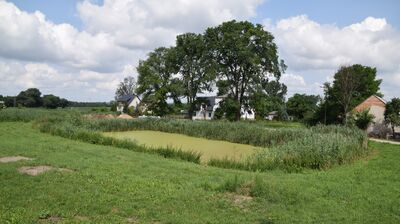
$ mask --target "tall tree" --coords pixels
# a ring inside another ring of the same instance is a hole
[[[203,36],[200,34],[188,33],[177,36],[176,43],[177,60],[182,83],[184,89],[182,94],[187,98],[187,102],[189,107],[189,117],[192,117],[196,106],[196,95],[201,92],[205,90],[211,90],[210,84],[213,79],[213,77],[207,68],[209,68],[206,56],[207,51],[205,45]]]
[[[225,82],[224,86],[227,87],[229,95],[237,102],[238,108],[236,108],[236,120],[240,119],[240,111],[245,102],[245,96],[249,94],[251,90],[269,76],[273,76],[279,79],[285,67],[283,61],[279,61],[276,44],[273,42],[274,38],[272,34],[264,30],[263,26],[259,24],[255,25],[246,21],[244,22],[228,21],[219,26],[207,29],[205,35],[205,42],[208,49],[208,56],[219,80]]]
[[[120,82],[115,93],[115,98],[117,98],[126,95],[131,95],[135,94],[137,85],[135,77],[129,76],[125,78],[124,79],[122,82]]]
[[[393,98],[391,101],[386,104],[385,117],[386,121],[390,124],[392,129],[393,135],[395,134],[395,128],[396,126],[400,126],[400,98]]]
[[[332,84],[328,83],[324,84],[325,90],[325,97],[324,101],[320,106],[316,114],[316,119],[323,123],[325,115],[328,124],[333,123],[346,123],[347,119],[347,115],[353,108],[372,95],[382,96],[383,95],[379,92],[382,79],[376,79],[376,68],[356,64],[351,66],[344,66],[339,69],[334,76],[334,80]]]
[[[287,100],[287,110],[289,115],[293,116],[297,119],[302,120],[306,117],[311,115],[312,114],[316,111],[318,106],[317,105],[320,100],[320,97],[316,95],[296,94],[295,94]]]
[[[146,60],[140,61],[137,70],[139,75],[138,80],[138,86],[137,91],[139,94],[143,94],[143,101],[148,104],[148,109],[161,116],[167,114],[169,110],[167,101],[168,97],[179,95],[180,94],[170,94],[176,92],[180,85],[175,84],[179,81],[172,75],[177,73],[176,52],[173,48],[158,48],[151,52]]]
[[[26,107],[38,107],[42,106],[41,92],[36,88],[29,88],[28,90],[22,91],[18,94],[16,99],[18,104],[19,104]]]

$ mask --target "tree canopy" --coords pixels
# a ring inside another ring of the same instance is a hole
[[[324,101],[317,110],[314,121],[328,124],[337,123],[346,123],[348,114],[353,108],[372,95],[383,96],[379,91],[382,80],[376,78],[376,68],[356,64],[351,66],[343,66],[335,73],[333,83],[325,83],[325,94]]]
[[[162,47],[156,49],[148,55],[147,59],[139,62],[139,66],[136,68],[139,74],[137,91],[139,94],[143,94],[143,101],[148,105],[148,109],[157,115],[163,116],[168,113],[169,109],[167,101],[168,97],[172,97],[176,98],[178,94],[170,94],[180,90],[172,88],[174,87],[179,89],[180,85],[176,85],[177,79],[173,77],[173,74],[177,73],[176,52],[173,48],[166,48]]]
[[[391,126],[393,134],[395,133],[395,126],[400,126],[400,98],[394,98],[386,104],[385,117],[386,120]]]
[[[282,61],[279,61],[276,44],[273,42],[274,38],[272,34],[264,30],[263,26],[259,24],[255,25],[246,21],[240,22],[234,21],[226,22],[219,26],[207,29],[205,33],[205,40],[208,50],[208,57],[215,73],[220,82],[218,86],[225,88],[218,91],[221,93],[227,92],[229,96],[237,102],[236,115],[236,120],[240,120],[240,112],[241,108],[245,103],[245,97],[250,95],[252,90],[272,77],[279,79],[286,67]]]
[[[131,76],[129,76],[125,78],[124,79],[122,82],[120,82],[115,93],[115,98],[117,98],[126,95],[131,95],[135,94],[137,85],[135,78]]]
[[[320,97],[316,95],[299,94],[295,94],[287,100],[287,108],[288,114],[299,120],[303,120],[303,119],[311,117],[318,107],[317,105],[320,100]]]
[[[196,104],[196,98],[197,94],[205,90],[211,91],[211,82],[213,81],[214,77],[213,73],[210,71],[210,67],[207,58],[207,51],[205,41],[203,35],[191,33],[188,33],[177,36],[175,49],[176,49],[177,60],[180,76],[181,74],[181,83],[183,86],[183,95],[187,98],[189,117],[192,117]]]

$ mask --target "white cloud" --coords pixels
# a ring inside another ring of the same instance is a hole
[[[222,0],[218,1],[212,0],[171,0],[167,1],[151,0],[105,0],[103,5],[100,6],[86,0],[78,4],[78,10],[80,15],[87,30],[91,33],[112,33],[117,43],[121,46],[134,49],[139,48],[153,48],[165,45],[172,45],[177,34],[185,32],[201,32],[209,26],[217,25],[224,21],[235,19],[246,19],[255,15],[257,6],[261,4],[262,0]]]
[[[379,76],[384,79],[382,87],[388,89],[395,85],[400,89],[400,83],[390,83],[390,81],[400,70],[398,60],[400,57],[400,32],[391,27],[384,18],[377,18],[369,17],[359,23],[354,24],[341,28],[335,25],[327,24],[321,24],[311,20],[305,15],[302,15],[281,20],[274,24],[266,19],[265,25],[275,36],[281,55],[285,60],[289,67],[289,72],[297,74],[318,74],[318,77],[312,78],[319,82],[324,82],[324,77],[333,75],[336,70],[342,65],[353,64],[359,63],[365,65],[377,68]],[[400,95],[400,91],[395,92],[389,91],[388,98],[396,95]],[[320,70],[328,73],[321,76]]]
[[[29,13],[22,11],[12,4],[4,1],[0,1],[0,41],[3,45],[0,49],[0,56],[8,59],[12,59],[36,62],[45,62],[56,63],[75,68],[86,69],[91,69],[101,71],[114,71],[122,66],[121,63],[126,63],[128,57],[134,57],[134,54],[119,46],[114,43],[114,39],[110,34],[104,33],[91,34],[85,31],[81,32],[69,24],[54,24],[45,17],[41,12]]]
[[[97,5],[88,0],[77,3],[78,14],[84,25],[82,31],[69,24],[54,24],[42,12],[29,13],[21,10],[13,4],[6,1],[0,0],[0,94],[15,94],[27,87],[39,87],[43,92],[58,94],[63,97],[79,100],[109,100],[113,98],[114,90],[119,81],[125,76],[130,75],[136,76],[135,68],[139,60],[145,58],[145,54],[156,47],[172,45],[176,35],[185,32],[202,32],[206,27],[214,26],[231,19],[247,20],[256,14],[256,10],[263,0],[171,0],[167,1],[153,0],[105,0],[103,4]],[[325,82],[327,77],[331,76],[340,65],[356,63],[377,67],[379,76],[384,79],[382,91],[387,96],[400,96],[400,66],[398,62],[400,51],[400,32],[389,25],[384,18],[375,18],[369,17],[362,21],[345,27],[323,24],[310,20],[306,15],[279,20],[276,24],[266,18],[265,22],[266,28],[274,34],[282,57],[289,67],[288,74],[282,76],[282,80],[288,85],[290,94],[297,92],[320,93],[319,83]]]
[[[143,0],[105,0],[103,5],[96,5],[89,1],[80,2],[77,6],[78,13],[84,24],[85,28],[81,31],[69,24],[53,24],[42,12],[29,13],[21,10],[12,3],[0,0],[0,79],[1,94],[15,94],[27,87],[35,86],[47,91],[57,91],[61,96],[83,100],[96,99],[109,100],[113,98],[114,90],[119,81],[126,75],[136,75],[135,68],[140,58],[144,58],[147,52],[156,47],[174,44],[175,37],[178,33],[193,31],[201,31],[206,27],[216,25],[224,21],[232,19],[246,19],[255,15],[257,7],[263,0],[225,0],[221,1],[207,0],[175,0],[171,1]]]

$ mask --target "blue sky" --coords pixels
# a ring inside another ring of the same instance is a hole
[[[398,61],[400,57],[400,1],[396,0],[276,0],[193,0],[189,1],[175,0],[92,0],[0,0],[0,41],[3,45],[0,51],[0,95],[14,95],[29,87],[39,87],[45,94],[52,93],[72,100],[91,101],[108,101],[112,99],[117,85],[126,75],[137,76],[135,68],[140,60],[145,58],[147,53],[156,47],[173,45],[176,34],[187,32],[201,32],[207,27],[214,26],[231,19],[246,20],[263,24],[274,36],[279,48],[280,57],[284,59],[289,68],[281,80],[288,86],[288,97],[295,93],[322,94],[321,84],[331,80],[332,76],[340,66],[358,63],[377,68],[379,78],[384,79],[381,88],[386,100],[400,95],[400,66]]]
[[[381,18],[382,17],[386,18],[389,23],[396,27],[400,27],[400,0],[329,0],[266,0],[257,10],[257,16],[250,19],[254,22],[261,22],[266,17],[275,21],[289,17],[303,14],[307,14],[310,19],[317,21],[321,23],[336,24],[339,26],[345,26],[362,20],[369,16]],[[51,20],[56,23],[70,23],[81,29],[82,23],[77,13],[76,4],[83,0],[9,0],[25,11],[33,12],[37,10],[42,12]],[[101,0],[92,0],[91,2],[101,5],[104,2]]]

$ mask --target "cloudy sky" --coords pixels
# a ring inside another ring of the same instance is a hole
[[[113,99],[116,86],[126,75],[138,76],[135,69],[139,60],[145,58],[147,53],[156,47],[173,45],[176,34],[187,32],[202,32],[206,27],[213,26],[232,19],[245,20],[263,24],[267,30],[273,33],[279,48],[280,56],[289,67],[282,79],[288,86],[289,96],[296,92],[314,94],[320,94],[322,83],[329,81],[339,66],[359,63],[377,68],[379,78],[383,78],[382,91],[386,99],[396,96],[400,98],[400,7],[400,0],[356,0],[352,1],[342,0],[319,1],[315,0],[139,0],[0,0],[0,95],[14,95],[29,87],[39,88],[43,93],[52,93],[71,100],[88,101],[109,101]]]

